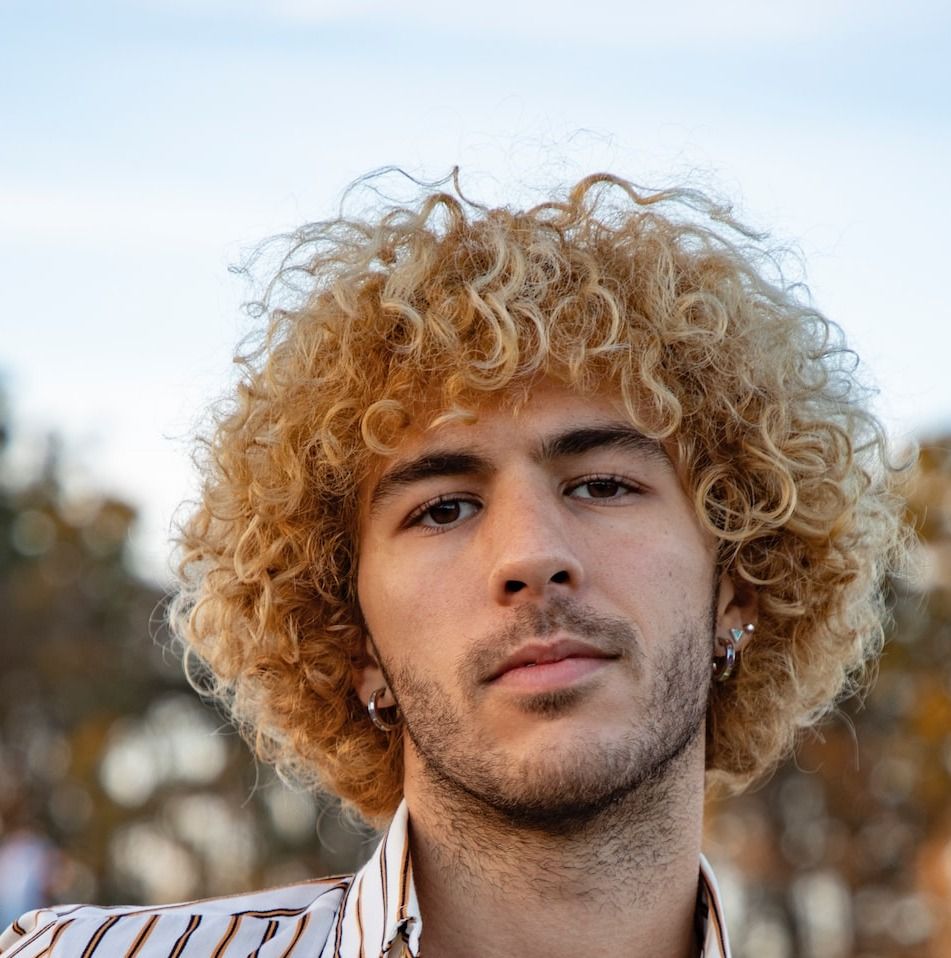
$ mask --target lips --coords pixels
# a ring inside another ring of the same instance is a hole
[[[521,647],[514,653],[503,661],[488,677],[487,681],[491,682],[514,670],[555,663],[568,659],[580,658],[589,659],[615,659],[616,655],[606,652],[593,645],[575,639],[563,639],[552,642],[531,642]]]

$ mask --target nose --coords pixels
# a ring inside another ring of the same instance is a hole
[[[534,494],[525,489],[511,497],[497,497],[493,504],[491,521],[483,527],[490,537],[491,552],[489,586],[492,600],[502,605],[512,606],[576,592],[582,585],[583,567],[567,526],[567,519],[561,511],[560,495],[535,490]]]

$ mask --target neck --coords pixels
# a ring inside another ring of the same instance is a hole
[[[425,958],[464,954],[478,958],[517,954],[526,958],[577,955],[579,941],[589,953],[658,958],[685,958],[693,954],[693,927],[697,890],[702,816],[703,746],[702,737],[670,766],[662,780],[647,781],[589,817],[528,825],[518,822],[466,794],[430,781],[417,788],[407,784],[414,880],[422,914]]]

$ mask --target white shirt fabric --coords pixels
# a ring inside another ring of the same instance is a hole
[[[27,912],[0,935],[0,958],[306,958],[420,958],[422,923],[413,880],[408,837],[408,811],[403,802],[369,862],[353,876],[326,878],[248,894],[156,907],[59,906]],[[717,885],[709,864],[700,856],[697,925],[703,945],[702,958],[731,958]]]

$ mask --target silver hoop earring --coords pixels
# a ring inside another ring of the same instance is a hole
[[[742,629],[729,629],[730,635],[724,640],[725,648],[725,653],[723,657],[713,659],[712,666],[713,674],[717,681],[724,682],[731,677],[738,663],[738,653],[737,645],[746,633],[750,635],[755,631],[755,626],[751,622]]]
[[[399,719],[393,722],[389,722],[384,719],[381,714],[381,710],[377,703],[378,698],[387,692],[387,688],[384,686],[374,691],[370,696],[367,707],[370,719],[375,726],[382,731],[386,732],[390,732],[399,727]]]

